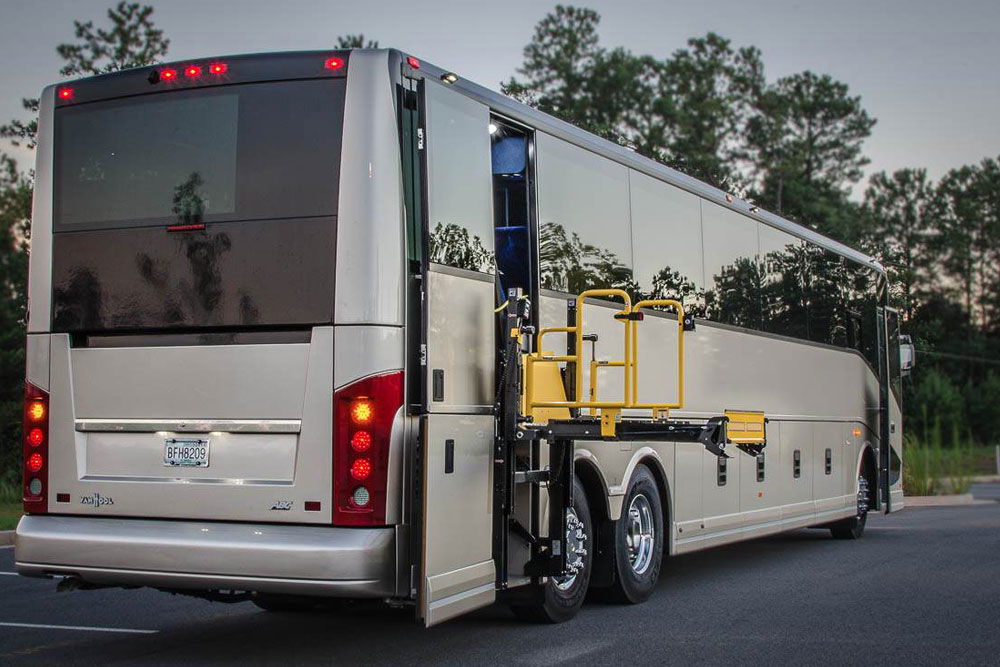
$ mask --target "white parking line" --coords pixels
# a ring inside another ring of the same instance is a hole
[[[5,622],[0,622],[0,627],[12,627],[42,629],[69,630],[81,631],[110,632],[140,634],[157,634],[159,630],[132,629],[122,628],[112,628],[81,626],[72,626]]]

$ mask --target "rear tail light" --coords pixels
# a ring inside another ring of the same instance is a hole
[[[39,514],[48,512],[47,494],[48,490],[49,394],[30,383],[26,383],[23,416],[23,461],[24,471],[23,490],[23,509],[25,513]]]
[[[334,397],[334,484],[333,523],[337,525],[384,525],[386,520],[387,487],[390,441],[393,423],[403,403],[403,372],[393,372],[363,379],[335,392]]]

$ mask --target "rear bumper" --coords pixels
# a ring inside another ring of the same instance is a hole
[[[76,576],[92,584],[207,590],[224,589],[341,597],[387,597],[396,595],[398,529],[394,527],[357,529],[330,527],[49,516],[24,516],[15,533],[15,556],[17,573],[28,576]]]

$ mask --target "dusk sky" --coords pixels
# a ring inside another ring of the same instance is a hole
[[[840,0],[834,2],[809,0],[591,1],[577,3],[597,9],[602,14],[601,44],[662,57],[683,46],[687,38],[715,31],[731,39],[736,46],[754,45],[762,49],[768,80],[806,69],[828,74],[847,83],[878,122],[866,146],[871,171],[924,165],[935,179],[950,168],[1000,154],[1000,3],[996,0]],[[555,4],[517,0],[503,2],[391,1],[283,0],[154,0],[156,24],[171,38],[170,60],[260,51],[329,48],[340,34],[362,32],[386,46],[398,47],[494,89],[517,70],[535,25]],[[43,85],[57,81],[60,62],[54,46],[72,39],[72,19],[92,19],[101,26],[112,0],[0,0],[0,120],[20,115],[20,97],[36,96]]]

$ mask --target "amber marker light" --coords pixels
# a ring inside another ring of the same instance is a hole
[[[31,422],[39,422],[44,419],[46,412],[44,403],[41,401],[33,401],[28,408],[28,416]]]
[[[363,425],[370,423],[373,416],[373,406],[371,401],[367,399],[359,399],[354,402],[351,407],[351,415],[352,419],[356,424]]]

